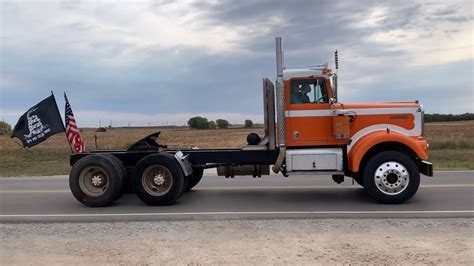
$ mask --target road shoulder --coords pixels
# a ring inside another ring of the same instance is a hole
[[[227,264],[248,264],[263,263],[267,264],[358,263],[385,264],[474,264],[473,218],[461,219],[332,219],[288,220],[242,220],[220,221],[186,221],[90,223],[18,224],[1,224],[1,259],[6,265],[15,264],[27,264],[35,261],[44,264]]]

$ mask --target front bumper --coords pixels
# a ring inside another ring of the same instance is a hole
[[[420,174],[421,172],[424,175],[432,177],[433,175],[433,167],[432,163],[425,161],[421,161],[419,165]]]

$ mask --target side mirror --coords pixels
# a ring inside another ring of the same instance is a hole
[[[329,104],[332,105],[335,103],[336,103],[336,99],[331,97],[329,100]]]

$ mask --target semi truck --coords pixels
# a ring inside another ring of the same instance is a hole
[[[301,67],[284,67],[281,37],[276,37],[276,84],[267,78],[263,78],[264,135],[250,133],[247,138],[248,145],[238,149],[169,149],[158,141],[160,132],[156,132],[138,141],[125,150],[98,150],[70,155],[71,168],[69,183],[73,195],[82,204],[92,207],[108,206],[120,198],[122,194],[131,191],[148,205],[170,205],[176,202],[182,194],[194,188],[201,180],[204,169],[216,168],[218,176],[231,177],[249,175],[259,177],[271,174],[270,170],[289,178],[295,175],[308,175],[311,179],[320,175],[330,177],[337,183],[343,182],[345,177],[351,178],[362,187],[375,202],[386,204],[400,204],[412,198],[420,185],[420,174],[433,177],[433,166],[428,161],[428,142],[423,138],[424,120],[424,108],[418,101],[408,102],[343,103],[338,100],[337,74],[329,69],[327,64]]]

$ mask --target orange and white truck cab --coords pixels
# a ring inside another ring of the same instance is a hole
[[[293,68],[278,67],[279,45],[277,40],[277,98],[283,101],[279,104],[285,108],[280,112],[283,118],[277,122],[285,129],[280,129],[277,133],[284,132],[284,136],[279,136],[280,153],[285,152],[284,158],[277,162],[274,171],[278,168],[286,174],[332,174],[334,181],[341,183],[345,176],[352,176],[356,182],[365,187],[373,198],[383,203],[398,203],[410,198],[417,190],[419,183],[419,172],[432,177],[432,165],[426,161],[428,157],[428,144],[422,136],[424,124],[423,118],[424,112],[422,105],[417,102],[385,102],[346,104],[337,101],[337,75],[328,68],[327,64],[307,67]],[[278,86],[283,94],[278,97]]]

